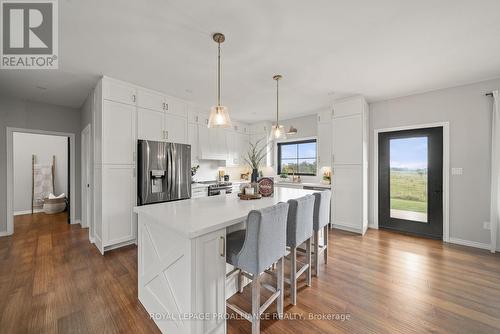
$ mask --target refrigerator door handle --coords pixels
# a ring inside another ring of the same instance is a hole
[[[169,144],[165,144],[166,156],[166,174],[167,172],[166,180],[167,185],[166,194],[167,200],[170,200],[171,198],[170,190],[172,181],[171,172],[171,167],[172,163],[171,156],[171,148]]]

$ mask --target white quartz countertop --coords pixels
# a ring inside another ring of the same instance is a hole
[[[188,238],[195,238],[245,220],[250,211],[256,209],[256,210],[271,206],[280,202],[285,202],[291,199],[298,198],[316,191],[310,190],[283,188],[275,188],[274,196],[255,200],[240,200],[236,194],[214,196],[148,205],[135,207],[134,212],[147,217],[151,220],[168,228]]]
[[[277,181],[279,182],[275,182],[275,185],[279,187],[280,187],[301,188],[305,186],[308,187],[313,187],[329,189],[333,186],[330,184],[317,183],[305,182],[281,182]]]

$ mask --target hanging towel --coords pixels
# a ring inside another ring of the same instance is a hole
[[[54,192],[53,186],[52,173],[52,165],[44,165],[34,164],[34,188],[33,205],[35,208],[39,208],[43,207],[44,199],[48,197],[50,193]]]

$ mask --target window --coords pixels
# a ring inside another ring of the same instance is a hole
[[[278,152],[278,174],[287,173],[287,174],[304,175],[315,176],[317,171],[317,148],[316,139],[306,140],[289,142],[279,143],[277,144]]]

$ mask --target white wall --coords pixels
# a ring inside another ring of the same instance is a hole
[[[54,179],[55,187],[55,196],[64,193],[68,196],[68,137],[23,133],[14,133],[13,137],[14,195],[14,213],[31,210],[32,190],[32,155],[36,156],[35,164],[52,164],[52,159],[55,155],[55,175]]]
[[[288,139],[298,139],[308,137],[313,137],[317,136],[317,114],[291,119],[280,121],[281,124],[284,125],[287,132],[291,125],[292,125],[298,130],[297,134],[293,136],[289,136]]]
[[[450,175],[450,238],[475,242],[488,245],[490,241],[490,231],[483,229],[483,222],[489,221],[490,195],[490,159],[491,119],[492,99],[483,94],[500,87],[500,79],[480,83],[378,102],[370,103],[370,176],[372,176],[374,159],[373,152],[373,132],[378,129],[446,121],[450,122],[450,167],[463,167],[463,175],[458,176]],[[370,205],[369,221],[373,223],[373,198],[378,194],[373,193],[373,177],[370,181],[369,201]]]
[[[75,134],[75,180],[80,180],[80,110],[48,104],[27,101],[0,95],[0,233],[7,231],[6,208],[7,203],[6,196],[6,147],[5,143],[6,133],[6,127],[12,127],[33,129],[71,133]],[[73,193],[75,197],[76,218],[80,218],[80,183],[76,182],[75,188]]]
[[[285,128],[288,131],[291,125],[297,129],[297,134],[291,136],[287,136],[287,139],[284,141],[294,141],[313,137],[317,137],[317,113],[312,115],[306,116],[280,121],[280,122]],[[315,176],[301,176],[302,182],[311,182],[315,183],[321,181],[321,171],[318,171],[318,174]],[[274,156],[273,161],[278,161],[276,156],[277,152],[275,142],[273,152]],[[273,167],[275,172],[277,172],[277,166],[276,163]],[[277,174],[275,178],[279,179]]]

